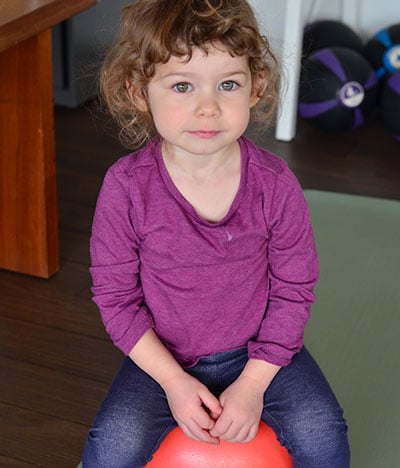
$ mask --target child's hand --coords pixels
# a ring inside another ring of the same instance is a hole
[[[218,400],[203,384],[193,377],[184,372],[169,380],[164,386],[170,408],[173,415],[178,424],[186,435],[192,439],[218,445],[218,438],[211,436],[209,430],[213,428],[215,423],[215,419],[221,414],[222,409]]]
[[[223,408],[222,413],[215,423],[214,427],[210,431],[211,436],[231,442],[245,443],[251,441],[257,434],[263,406],[263,401],[264,391],[251,380],[244,377],[240,377],[236,381],[227,388],[220,396],[220,402]]]

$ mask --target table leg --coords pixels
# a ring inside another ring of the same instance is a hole
[[[57,271],[59,266],[58,253],[58,237],[54,126],[52,90],[51,32],[48,30],[0,53],[0,268],[47,278]]]

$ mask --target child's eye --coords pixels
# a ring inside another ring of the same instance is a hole
[[[179,93],[186,93],[192,90],[192,86],[188,83],[186,82],[182,82],[175,84],[173,87],[174,90]]]
[[[226,91],[232,91],[238,88],[239,84],[234,81],[230,80],[231,81],[225,81],[221,83],[220,88],[221,90]]]

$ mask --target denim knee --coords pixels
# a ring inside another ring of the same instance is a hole
[[[165,394],[160,386],[150,377],[136,366],[130,359],[126,358],[96,416],[87,438],[82,459],[84,468],[142,468],[150,460],[152,455],[168,432],[176,425],[169,408]]]
[[[343,417],[343,412],[329,384],[315,361],[304,347],[295,357],[290,365],[279,372],[267,391],[265,396],[263,416],[264,421],[274,429],[281,444],[286,446],[292,456],[295,468],[348,468],[350,464],[350,453],[347,435],[347,425]]]
[[[109,429],[102,427],[94,427],[89,431],[86,442],[82,460],[83,468],[143,468],[150,459],[150,452],[147,457],[143,454],[147,452],[147,444],[141,442],[140,431],[135,438],[133,433],[128,433],[121,428],[114,426]]]
[[[293,418],[286,420],[286,427],[281,429],[283,438],[287,441],[288,449],[292,454],[294,461],[294,467],[301,468],[347,468],[350,466],[350,455],[347,434],[347,426],[343,416],[342,411],[339,406],[324,405],[319,405],[318,408],[309,407],[303,408],[299,408],[297,413],[293,414]]]

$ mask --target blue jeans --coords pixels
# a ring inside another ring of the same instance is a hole
[[[290,365],[280,370],[265,393],[262,418],[275,432],[280,443],[287,448],[293,459],[295,468],[346,468],[350,466],[350,453],[347,436],[347,428],[342,411],[330,387],[320,369],[307,350],[303,348],[294,358]],[[126,357],[101,407],[89,432],[84,451],[83,460],[83,468],[137,468],[145,466],[168,433],[177,425],[170,411],[164,391],[154,380],[136,366],[130,359]],[[239,376],[248,359],[247,350],[243,348],[214,355],[200,360],[194,367],[187,369],[187,372],[197,378],[206,385],[213,394],[217,396]]]

